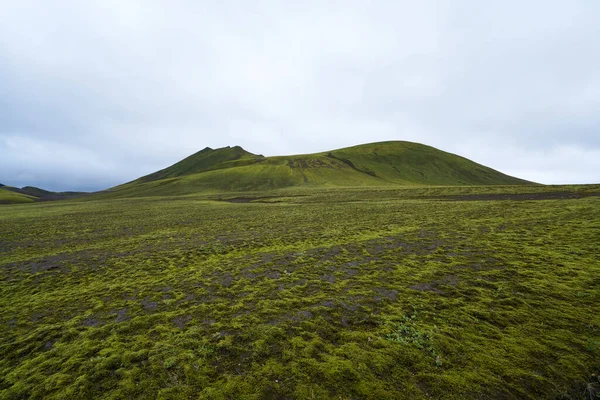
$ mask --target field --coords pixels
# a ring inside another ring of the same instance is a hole
[[[264,192],[122,199],[87,199],[0,206],[0,399],[470,399],[583,399],[592,374],[600,374],[600,185],[555,187],[535,186],[292,189]]]

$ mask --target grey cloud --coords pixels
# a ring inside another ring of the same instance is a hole
[[[381,140],[414,140],[454,152],[509,173],[546,183],[600,182],[600,133],[600,50],[600,4],[592,1],[546,1],[481,3],[476,1],[370,2],[200,2],[118,1],[84,2],[61,0],[50,6],[40,1],[10,2],[0,13],[0,182],[18,185],[35,184],[57,189],[106,188],[159,169],[207,146],[214,147],[237,144],[264,155],[304,153]],[[44,156],[43,152],[60,154],[60,158]]]

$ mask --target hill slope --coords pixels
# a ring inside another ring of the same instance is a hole
[[[103,196],[116,197],[126,197],[156,195],[176,195],[203,192],[247,191],[306,186],[329,187],[381,186],[398,185],[513,185],[532,184],[527,181],[512,177],[459,156],[417,143],[398,141],[392,141],[360,145],[321,153],[302,155],[267,157],[250,153],[238,146],[213,149],[207,148],[167,168],[104,192]]]
[[[394,183],[407,184],[452,185],[468,185],[531,184],[526,181],[506,175],[460,156],[442,151],[432,147],[416,143],[395,141],[367,144],[342,149],[326,153],[330,157],[348,162],[358,171],[375,176]]]
[[[38,197],[31,196],[26,194],[20,193],[11,190],[3,184],[0,188],[0,204],[9,204],[24,203],[28,203],[36,201]]]
[[[167,168],[137,179],[135,183],[143,183],[155,181],[163,179],[188,175],[214,170],[223,169],[252,164],[265,158],[261,155],[256,155],[248,152],[239,146],[233,147],[226,147],[214,150],[208,147]]]
[[[37,201],[44,201],[61,200],[78,197],[89,194],[84,192],[54,192],[31,186],[27,186],[20,188],[13,187],[0,184],[0,204],[29,203]]]

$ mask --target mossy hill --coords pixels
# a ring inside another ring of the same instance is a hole
[[[263,156],[250,153],[238,146],[233,147],[227,147],[216,149],[206,148],[169,167],[138,179],[134,182],[139,183],[150,182],[163,179],[177,177],[221,169],[225,169],[253,164],[264,160]]]
[[[20,188],[13,187],[0,184],[0,204],[30,203],[38,201],[60,200],[64,199],[78,197],[87,193],[82,192],[54,192],[31,186],[27,186]]]
[[[313,154],[267,157],[250,153],[238,146],[215,149],[207,148],[169,167],[112,189],[104,195],[122,197],[153,195],[174,195],[204,192],[249,191],[306,186],[311,187],[351,187],[405,185],[519,185],[532,183],[502,173],[457,155],[442,151],[432,147],[416,143],[401,141],[390,141],[361,145]]]
[[[12,191],[6,186],[2,185],[0,188],[0,204],[28,203],[36,201],[36,197]]]

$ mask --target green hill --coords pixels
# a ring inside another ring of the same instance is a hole
[[[532,184],[530,182],[506,175],[457,155],[442,151],[432,147],[416,143],[393,141],[368,144],[341,149],[327,153],[328,156],[344,161],[358,171],[375,176],[390,182],[402,184],[454,185],[497,185]]]
[[[89,194],[84,192],[54,192],[31,186],[27,186],[20,188],[8,186],[0,184],[0,204],[29,203],[37,201],[44,201],[61,200],[83,196]]]
[[[6,186],[2,185],[0,188],[0,204],[28,203],[36,201],[38,197],[31,196],[26,194],[15,192],[11,190]]]
[[[42,189],[37,187],[31,186],[26,186],[19,189],[15,189],[17,188],[11,189],[20,193],[40,198],[50,196],[58,194],[57,193]]]
[[[238,146],[233,147],[226,147],[214,150],[208,147],[167,168],[137,179],[134,183],[142,183],[155,181],[168,178],[184,176],[214,170],[232,168],[257,163],[265,158],[261,155],[256,155],[248,152]]]
[[[513,185],[532,184],[527,181],[512,177],[459,156],[417,143],[398,141],[391,141],[356,146],[320,153],[302,155],[267,157],[250,153],[238,146],[213,149],[207,148],[169,167],[107,191],[103,196],[116,197],[126,197],[156,195],[177,195],[201,192],[248,191],[307,186],[318,187],[342,187],[408,185]]]

